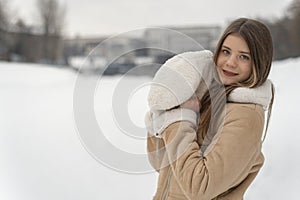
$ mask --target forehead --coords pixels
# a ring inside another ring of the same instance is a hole
[[[229,49],[240,51],[249,52],[249,48],[248,45],[244,39],[240,34],[235,33],[228,35],[225,39],[222,45],[231,48]]]

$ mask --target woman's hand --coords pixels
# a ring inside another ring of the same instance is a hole
[[[199,113],[201,106],[201,105],[200,101],[196,95],[193,95],[192,97],[180,105],[180,107],[192,110],[196,112],[197,113]]]

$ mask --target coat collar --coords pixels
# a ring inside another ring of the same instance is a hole
[[[258,104],[262,106],[264,110],[267,110],[271,101],[272,97],[272,83],[270,80],[266,80],[261,86],[255,88],[251,88],[239,87],[233,90],[230,94],[228,98],[228,101],[240,103],[253,103]]]

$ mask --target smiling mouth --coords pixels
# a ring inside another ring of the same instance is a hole
[[[225,75],[230,77],[238,75],[238,73],[234,73],[229,71],[223,70],[222,70],[224,74]]]

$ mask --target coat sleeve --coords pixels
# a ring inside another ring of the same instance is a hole
[[[203,156],[198,144],[195,130],[191,123],[185,121],[177,122],[168,127],[162,135],[164,140],[168,157],[175,177],[185,195],[189,198],[193,199],[210,200],[242,182],[249,174],[261,149],[261,136],[263,129],[263,115],[253,108],[238,106],[238,108],[232,110],[226,115],[223,127],[217,140],[210,149],[209,153]]]
[[[156,137],[153,135],[149,135],[148,133],[147,142],[147,146],[148,158],[149,162],[156,171],[159,172],[160,169],[162,164],[162,160],[165,155],[165,151],[163,151],[164,145],[163,139]]]
[[[165,145],[164,141],[161,137],[161,134],[169,125],[178,121],[189,121],[195,129],[197,126],[197,115],[194,111],[187,109],[181,108],[177,108],[169,111],[165,111],[158,114],[154,113],[148,112],[145,117],[145,122],[148,132],[147,139],[147,143],[148,159],[150,163],[155,170],[159,172],[159,169],[168,166],[169,164],[168,158],[165,152]]]

